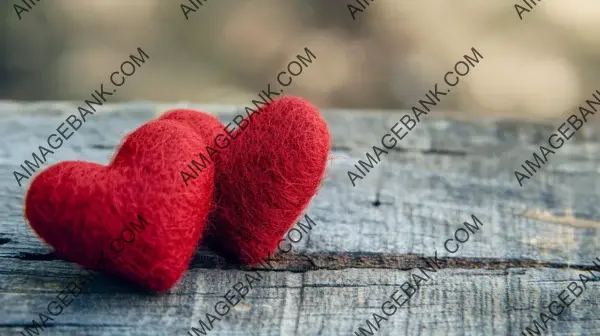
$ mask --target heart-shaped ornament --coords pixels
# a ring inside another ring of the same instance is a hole
[[[331,144],[330,134],[326,123],[321,116],[317,108],[305,99],[294,97],[283,97],[255,112],[234,117],[234,122],[224,127],[214,116],[191,110],[173,110],[164,115],[159,119],[173,119],[185,122],[198,132],[199,136],[206,137],[211,146],[218,147],[220,152],[215,157],[215,208],[210,215],[212,224],[207,233],[209,245],[226,256],[238,259],[248,264],[258,264],[275,250],[280,239],[294,224],[317,191],[325,171]]]
[[[46,169],[34,178],[28,190],[25,202],[25,215],[31,226],[42,239],[52,246],[59,255],[90,269],[107,272],[127,279],[153,291],[162,292],[172,287],[185,271],[202,234],[213,199],[214,189],[213,169],[209,168],[186,187],[181,181],[180,171],[192,157],[205,149],[205,140],[184,124],[173,121],[164,120],[147,122],[125,138],[108,166],[80,161],[61,162]]]

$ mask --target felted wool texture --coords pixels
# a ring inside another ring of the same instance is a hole
[[[219,140],[215,140],[218,134],[226,134],[223,129],[224,125],[213,115],[200,111],[192,109],[174,109],[166,112],[159,117],[158,120],[172,120],[180,122],[190,127],[202,138],[207,139],[207,144],[213,148],[221,152],[213,156],[214,160],[211,165],[214,169],[218,169],[220,160],[221,153],[228,150],[227,147],[232,140],[221,137]],[[208,234],[214,230],[214,220],[209,219],[207,224],[208,226],[206,230],[205,238],[209,240]],[[192,157],[188,158],[188,163],[193,159],[198,159],[197,153]],[[209,157],[205,149],[201,152],[207,157]],[[214,142],[217,141],[218,145],[224,148],[219,148]],[[217,181],[215,181],[215,189],[217,186]],[[213,206],[216,204],[213,201]]]
[[[331,145],[330,133],[317,108],[305,99],[296,97],[284,97],[275,100],[252,115],[245,129],[237,129],[227,149],[223,149],[216,160],[215,183],[215,210],[210,214],[214,225],[205,235],[205,240],[210,246],[228,257],[237,259],[248,264],[258,264],[276,249],[278,243],[307,206],[317,190],[324,174]],[[186,119],[196,130],[204,128],[204,133],[217,128],[209,123],[201,113],[191,113]]]
[[[269,253],[275,250],[280,239],[294,224],[315,194],[325,171],[331,144],[330,134],[326,123],[315,106],[305,99],[296,97],[283,97],[260,109],[260,114],[254,114],[249,125],[231,144],[229,150],[220,159],[216,174],[218,186],[216,192],[217,206],[215,217],[217,227],[216,238],[226,253],[233,253],[249,264],[256,264],[268,257]]]
[[[179,171],[181,166],[206,146],[205,140],[188,127],[176,121],[162,120],[147,122],[125,138],[111,162],[108,166],[84,161],[66,161],[50,166],[35,177],[27,192],[25,203],[25,216],[35,232],[64,258],[94,270],[107,272],[129,280],[156,292],[165,291],[174,285],[186,269],[204,229],[214,194],[214,169],[209,169],[196,179],[195,183],[187,188],[181,181]],[[131,222],[139,226],[146,226],[142,229],[132,227]],[[138,216],[142,216],[148,224],[141,221]]]
[[[192,109],[173,109],[166,112],[159,117],[158,120],[174,120],[185,123],[189,126],[198,134],[205,139],[208,145],[220,151],[223,150],[215,145],[215,139],[219,133],[223,134],[227,137],[223,129],[224,125],[214,116],[210,114]],[[222,136],[217,143],[222,147],[226,147],[228,145],[223,143],[224,141]]]

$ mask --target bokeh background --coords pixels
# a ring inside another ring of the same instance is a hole
[[[188,1],[142,0],[42,0],[20,20],[12,7],[21,1],[7,0],[0,5],[0,99],[33,101],[42,100],[84,100],[140,46],[150,58],[110,101],[148,100],[170,102],[246,104],[270,82],[274,83],[276,74],[308,46],[317,58],[286,91],[286,95],[302,95],[321,107],[392,109],[410,107],[419,99],[474,46],[485,57],[442,103],[442,109],[480,115],[496,114],[541,117],[558,117],[570,114],[600,86],[600,0],[542,1],[520,21],[512,2],[471,0],[376,0],[353,21],[347,6],[352,0],[209,0],[186,20],[180,7]]]

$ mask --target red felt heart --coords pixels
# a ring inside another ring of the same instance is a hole
[[[214,169],[208,169],[187,188],[182,184],[179,170],[191,157],[204,150],[206,144],[204,139],[187,126],[175,121],[164,120],[148,122],[127,136],[108,166],[80,161],[69,161],[56,164],[41,172],[31,183],[25,202],[25,214],[31,226],[39,236],[54,248],[58,254],[91,269],[108,272],[125,278],[157,292],[167,290],[176,283],[186,269],[204,228],[214,195]]]
[[[239,127],[231,135],[219,136],[226,133],[218,120],[210,115],[188,110],[174,110],[163,115],[160,119],[173,119],[187,122],[202,136],[208,138],[209,145],[221,151],[215,157],[215,198],[216,206],[211,215],[215,226],[209,233],[213,239],[209,241],[210,246],[229,256],[234,256],[249,264],[259,263],[273,251],[286,231],[290,229],[317,191],[325,170],[331,143],[329,131],[317,108],[303,98],[285,97],[277,100],[246,117],[247,125],[236,117]],[[232,122],[227,128],[230,132],[236,126]],[[216,146],[227,147],[221,150]]]

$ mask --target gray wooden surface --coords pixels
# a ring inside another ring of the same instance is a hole
[[[469,119],[431,113],[367,177],[352,187],[346,173],[386,132],[404,112],[324,110],[334,138],[327,179],[306,212],[318,225],[291,252],[277,259],[274,270],[260,271],[264,278],[222,321],[217,321],[211,335],[350,335],[374,313],[381,313],[380,306],[421,262],[419,257],[438,253],[442,267],[410,302],[382,324],[376,335],[519,335],[559,293],[583,271],[593,269],[599,246],[600,134],[598,124],[587,124],[530,180],[520,188],[512,172],[564,121],[537,122],[501,119]],[[18,187],[12,173],[68,114],[76,112],[76,104],[51,102],[31,104],[0,103],[0,335],[19,335],[68,282],[78,278],[81,271],[77,265],[55,258],[22,219],[25,187]],[[235,283],[244,279],[245,271],[227,263],[209,251],[199,250],[183,280],[163,296],[145,294],[118,280],[100,274],[40,335],[184,335]],[[52,156],[48,163],[74,159],[107,163],[121,137],[168,108],[186,104],[154,104],[141,102],[104,106]],[[588,282],[588,289],[554,321],[550,321],[548,335],[600,335],[599,282]],[[485,225],[453,254],[446,253],[442,245],[474,213]],[[230,122],[239,106],[191,106],[216,113],[224,122]]]

